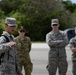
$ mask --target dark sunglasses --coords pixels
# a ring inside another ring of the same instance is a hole
[[[52,26],[59,26],[57,24],[53,24]]]
[[[25,30],[20,30],[20,32],[25,32]]]

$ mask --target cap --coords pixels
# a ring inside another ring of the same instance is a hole
[[[7,18],[6,17],[5,22],[8,26],[16,26],[16,19],[14,18]]]
[[[57,19],[52,19],[51,22],[52,26],[54,24],[59,24],[59,20]]]
[[[20,30],[25,30],[25,27],[24,26],[20,26],[19,29]]]

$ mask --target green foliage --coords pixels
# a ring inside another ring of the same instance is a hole
[[[4,10],[3,12],[0,8],[0,34],[3,32],[4,28],[4,17],[5,19]]]
[[[0,8],[0,19],[4,18],[4,10],[3,12]]]
[[[63,30],[67,28],[69,28],[74,27],[76,19],[75,15],[76,16],[75,12],[76,14],[76,4],[72,4],[70,0],[65,2],[62,0],[63,1],[63,5],[62,2],[59,0],[2,0],[0,3],[0,9],[1,7],[0,14],[1,17],[0,18],[1,23],[0,21],[0,30],[3,31],[4,29],[4,20],[5,16],[8,17],[13,17],[17,19],[17,27],[14,34],[16,37],[18,34],[18,27],[22,25],[25,26],[26,30],[26,35],[28,35],[31,39],[33,41],[45,41],[46,34],[50,31],[51,31],[51,19],[56,18],[58,18],[60,22],[60,29]],[[65,9],[64,7],[65,5]]]
[[[3,31],[4,29],[4,20],[2,19],[0,19],[0,36]]]
[[[76,8],[73,13],[73,14],[76,18]]]
[[[73,13],[74,12],[76,8],[76,4],[71,2],[71,0],[66,0],[68,1],[63,1],[64,4],[66,9]]]

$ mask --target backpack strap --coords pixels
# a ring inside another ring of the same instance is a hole
[[[8,37],[5,35],[0,35],[3,36],[6,38],[6,42],[9,42],[10,41]]]

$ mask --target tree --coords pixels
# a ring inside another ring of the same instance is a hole
[[[68,8],[67,3],[64,3],[63,0],[10,0],[12,1],[8,0],[3,0],[0,2],[0,6],[1,8],[4,12],[6,16],[11,17],[15,17],[17,20],[18,25],[17,27],[18,29],[18,26],[23,25],[26,27],[26,34],[30,36],[33,42],[34,41],[44,41],[45,39],[46,33],[48,33],[51,29],[50,25],[51,21],[51,19],[56,18],[58,18],[60,22],[61,26],[60,24],[60,29],[63,30],[70,27],[74,27],[76,18],[72,15],[72,12],[68,11],[71,9],[67,8],[66,9],[66,5]],[[15,36],[18,35],[17,29],[16,28]],[[68,6],[70,4],[69,2]],[[67,9],[69,10],[66,10]],[[10,11],[7,11],[8,10]]]
[[[67,1],[63,1],[64,6],[65,4],[65,9],[70,11],[72,14],[76,8],[76,4],[71,2],[71,0],[65,0]]]
[[[22,0],[1,0],[0,3],[0,7],[3,12],[4,10],[6,17],[10,12],[11,14],[12,10],[16,11],[17,10],[19,5],[22,4],[21,1]]]

